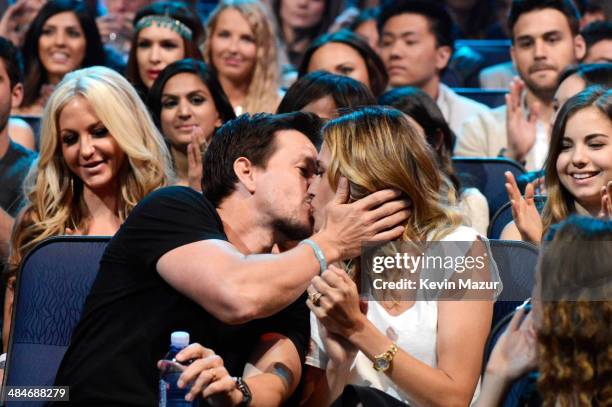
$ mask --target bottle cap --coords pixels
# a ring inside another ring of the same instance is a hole
[[[177,347],[179,348],[183,348],[189,345],[189,341],[190,339],[189,334],[188,332],[180,331],[176,331],[171,334],[171,346]]]

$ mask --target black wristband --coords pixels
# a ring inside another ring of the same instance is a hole
[[[252,399],[252,394],[248,386],[244,380],[240,377],[236,377],[234,378],[236,385],[237,389],[240,390],[243,395],[243,400],[237,405],[241,407],[249,407]]]

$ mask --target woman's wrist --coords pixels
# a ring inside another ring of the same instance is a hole
[[[378,336],[382,334],[367,318],[364,314],[359,314],[358,321],[354,326],[354,330],[347,335],[348,341],[358,350],[360,350],[367,355],[370,354],[377,354],[375,350],[371,352],[367,351],[372,343]]]

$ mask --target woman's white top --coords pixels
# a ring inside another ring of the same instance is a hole
[[[436,351],[437,337],[438,306],[437,301],[429,301],[421,300],[415,302],[413,306],[397,316],[390,315],[377,301],[368,301],[367,318],[382,332],[400,348],[422,362],[433,367],[437,367],[437,356]],[[383,373],[374,370],[372,361],[359,350],[350,369],[347,384],[373,387],[413,406],[417,405],[410,398]],[[309,353],[306,358],[306,364],[322,369],[326,368],[328,358],[319,332],[322,327],[315,316],[311,311],[310,317],[311,323],[311,343]],[[465,226],[461,226],[439,241],[475,241],[478,235],[478,231]],[[479,390],[479,384],[473,397],[477,397]]]

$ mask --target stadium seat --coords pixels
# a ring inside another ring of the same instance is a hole
[[[505,180],[504,173],[509,170],[516,178],[525,172],[524,168],[519,164],[512,160],[504,158],[481,158],[455,157],[452,159],[454,168],[464,187],[476,187],[486,197],[489,207],[489,219],[509,200],[505,188]]]
[[[455,49],[459,49],[466,46],[470,48],[482,56],[484,61],[483,67],[486,67],[509,61],[511,60],[510,52],[511,40],[471,40],[461,39],[456,41],[455,42]]]
[[[491,219],[487,235],[491,239],[499,239],[503,230],[507,224],[513,220],[512,215],[511,202],[507,202],[495,213]],[[541,213],[543,209],[546,202],[546,196],[535,196],[534,199],[537,209]]]
[[[504,90],[478,89],[480,88],[454,88],[453,90],[460,95],[471,99],[478,102],[486,105],[491,108],[495,108],[500,106],[505,103],[505,94],[508,92]]]
[[[49,386],[53,384],[60,363],[69,344],[73,330],[78,322],[87,296],[96,277],[101,257],[110,238],[106,237],[61,236],[48,239],[42,242],[29,253],[24,260],[18,277],[15,292],[14,308],[4,381],[4,386]],[[32,406],[43,406],[43,402],[27,403]],[[5,405],[21,404],[9,402]]]
[[[492,254],[497,265],[503,285],[503,289],[494,306],[493,327],[509,313],[510,313],[527,298],[531,297],[534,283],[535,272],[537,264],[539,251],[537,247],[529,243],[518,241],[508,241],[491,239],[490,243]]]

